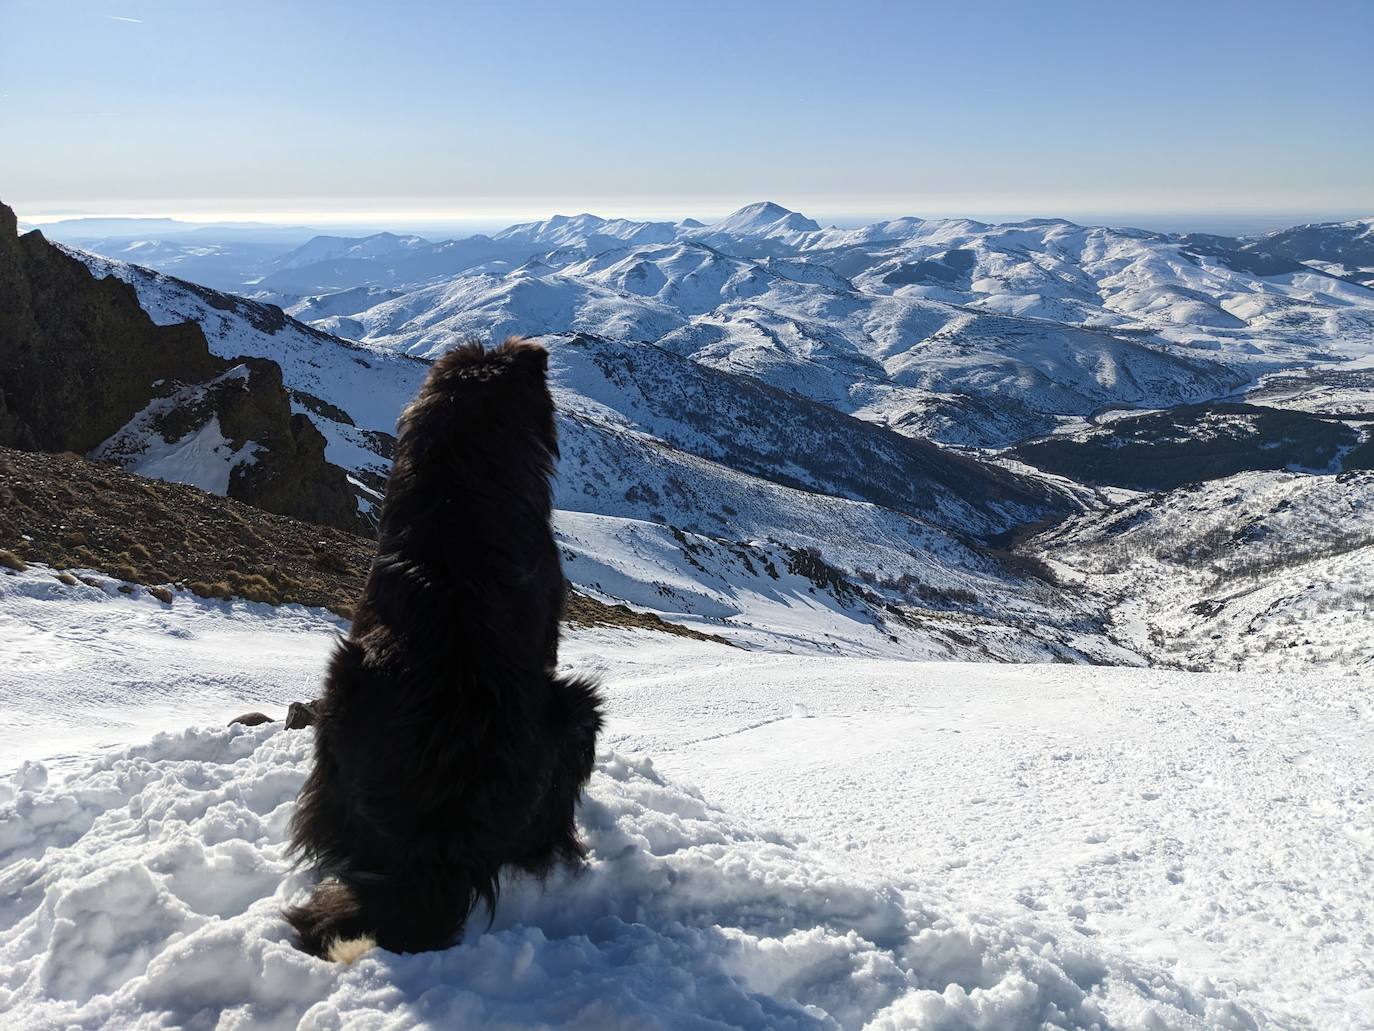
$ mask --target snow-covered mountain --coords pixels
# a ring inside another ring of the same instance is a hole
[[[589,251],[599,251],[609,247],[665,243],[678,236],[679,226],[669,222],[640,222],[622,219],[606,219],[587,213],[571,217],[558,215],[542,221],[514,225],[494,235],[493,239],[500,242],[535,245],[541,250],[576,248]]]
[[[707,239],[749,238],[762,239],[788,239],[819,231],[819,224],[795,211],[791,211],[771,201],[765,201],[751,204],[739,209],[725,218],[711,225],[690,230],[691,235]]]
[[[540,339],[549,347],[563,458],[556,487],[559,532],[569,552],[572,581],[595,597],[636,604],[713,633],[767,639],[787,649],[962,657],[1139,661],[1108,642],[1095,614],[980,543],[1022,524],[1080,509],[1093,495],[909,438],[746,378],[722,373],[650,344],[630,345],[584,335],[551,335]],[[74,251],[98,275],[114,275],[133,285],[144,308],[160,323],[198,322],[216,354],[258,356],[277,362],[298,410],[308,413],[326,438],[326,456],[374,492],[382,487],[395,420],[424,377],[427,362],[375,344],[346,341],[299,323],[272,306],[217,293],[149,270]],[[607,551],[629,537],[652,543],[653,561]],[[780,613],[793,604],[800,607],[790,628]]]
[[[827,229],[776,204],[763,201],[710,225],[560,217],[510,228],[467,255],[474,265],[460,273],[407,281],[404,265],[378,263],[368,284],[389,291],[377,304],[360,308],[356,291],[332,301],[318,296],[296,310],[330,332],[414,355],[434,356],[464,337],[584,332],[624,341],[652,341],[702,363],[750,377],[914,436],[967,445],[1008,444],[1107,406],[1162,407],[1227,395],[1264,373],[1316,360],[1350,360],[1374,352],[1374,290],[1246,241],[1083,226],[1055,219],[993,226],[966,220],[901,219],[854,229]]]
[[[346,259],[351,260],[371,260],[405,254],[433,246],[419,236],[400,236],[385,231],[360,240],[339,237],[317,236],[279,259],[275,264],[282,269],[294,269],[318,262]]]
[[[1315,223],[1276,231],[1246,242],[1246,248],[1285,257],[1374,288],[1374,217],[1335,223]]]
[[[549,348],[564,459],[555,495],[569,576],[592,596],[648,609],[707,632],[775,647],[902,655],[1175,662],[1167,653],[1117,629],[1114,595],[998,550],[1030,528],[1074,516],[1073,526],[1107,525],[1130,495],[1105,485],[1158,486],[1250,469],[1305,467],[1313,477],[1364,462],[1364,370],[1374,359],[1374,291],[1243,242],[1081,226],[1054,219],[995,226],[962,220],[905,219],[854,229],[829,229],[766,202],[710,225],[558,216],[459,244],[526,249],[518,265],[499,260],[422,285],[367,285],[307,297],[291,307],[309,326],[264,303],[234,298],[136,267],[86,255],[91,268],[129,280],[158,322],[200,321],[217,354],[265,356],[279,363],[299,410],[312,412],[328,442],[328,457],[374,491],[382,486],[393,422],[432,358],[467,336],[535,335]],[[394,236],[388,240],[314,242],[301,253],[377,267],[390,282],[404,262],[445,247]],[[1166,479],[1149,483],[1136,451],[1154,441]],[[1249,391],[1254,409],[1233,417],[1215,401]],[[1117,418],[1130,408],[1178,410],[1128,421]],[[1244,429],[1246,457],[1231,444]]]
[[[1354,471],[1333,477],[1280,472],[1247,472],[1158,494],[1139,496],[1114,509],[1075,516],[1032,542],[1033,549],[1050,561],[1061,582],[1102,599],[1109,611],[1111,635],[1122,645],[1156,662],[1196,669],[1299,670],[1324,667],[1363,673],[1374,669],[1369,613],[1374,593],[1374,472]]]

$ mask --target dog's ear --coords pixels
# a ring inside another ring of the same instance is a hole
[[[548,353],[544,346],[518,338],[508,338],[502,346],[510,356],[512,365],[516,368],[542,374],[547,373]]]

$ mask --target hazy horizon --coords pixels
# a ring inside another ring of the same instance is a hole
[[[345,208],[332,211],[280,205],[261,207],[202,204],[191,208],[168,205],[94,205],[83,207],[14,205],[21,222],[51,230],[65,222],[78,223],[84,220],[172,220],[192,226],[251,226],[266,229],[310,229],[332,234],[359,235],[388,231],[398,233],[464,235],[497,231],[513,224],[588,213],[609,218],[672,221],[694,218],[710,223],[749,203],[771,200],[825,224],[845,228],[904,217],[936,219],[963,218],[994,224],[1041,218],[1066,219],[1080,224],[1138,228],[1163,232],[1203,232],[1243,236],[1301,224],[1374,217],[1374,205],[1369,209],[1269,211],[1225,210],[1119,210],[1111,211],[1004,209],[978,207],[950,208],[847,210],[841,207],[815,207],[771,197],[760,197],[725,206],[725,202],[696,204],[684,199],[674,208],[667,202],[627,206],[602,198],[549,199],[544,205],[462,211],[451,208],[384,211]]]

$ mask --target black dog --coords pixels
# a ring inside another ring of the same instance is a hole
[[[313,769],[302,790],[292,824],[292,850],[327,875],[306,903],[286,912],[306,952],[346,958],[374,942],[392,951],[413,952],[446,947],[458,937],[478,899],[495,908],[499,869],[508,864],[542,877],[559,861],[581,858],[573,809],[592,769],[601,708],[594,682],[555,677],[559,624],[566,588],[550,526],[550,477],[558,453],[544,348],[512,338],[491,352],[471,343],[442,356],[403,417],[379,531],[378,550],[349,634],[333,656],[320,708]]]

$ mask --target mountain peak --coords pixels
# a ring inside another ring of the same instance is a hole
[[[743,216],[765,218],[770,221],[774,221],[789,214],[796,213],[772,201],[759,201],[745,206],[737,210],[732,217],[738,217]]]
[[[712,232],[740,235],[755,235],[766,236],[786,232],[813,232],[821,229],[817,223],[801,214],[771,201],[762,201],[744,206],[710,227]]]

